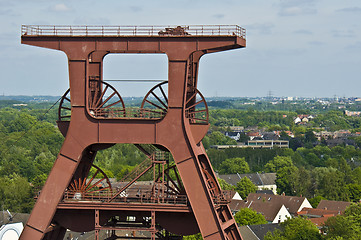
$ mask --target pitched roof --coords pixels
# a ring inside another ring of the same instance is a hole
[[[263,185],[274,185],[276,180],[276,173],[261,173],[263,174],[258,174],[261,179],[263,183]]]
[[[267,194],[275,195],[273,191],[271,190],[265,189],[261,189],[263,190],[256,190],[256,193],[260,193]]]
[[[243,204],[244,200],[232,199],[230,203],[228,205],[230,208],[232,212],[238,212]]]
[[[239,209],[240,208],[248,208],[252,209],[257,212],[262,214],[268,222],[273,222],[283,205],[282,203],[281,206],[278,202],[258,201],[243,201],[238,204]]]
[[[226,174],[222,175],[219,175],[218,177],[224,180],[228,183],[235,186],[241,179],[238,174]]]
[[[307,220],[309,220],[318,227],[322,227],[327,220],[329,218],[333,216],[325,216],[327,217],[314,218],[310,218]]]
[[[279,195],[275,195],[260,193],[250,193],[247,198],[248,201],[261,202],[271,202],[279,206],[284,205],[291,214],[296,214],[297,212],[300,208],[302,204],[306,199],[305,197],[289,196]]]
[[[218,177],[224,180],[228,183],[232,185],[236,185],[241,179],[245,177],[249,178],[252,182],[254,184],[257,186],[266,185],[275,185],[276,175],[276,173],[250,173],[246,174],[232,174],[218,175]]]
[[[317,209],[324,209],[336,211],[340,211],[340,213],[344,212],[347,207],[352,203],[349,202],[339,201],[321,200],[317,207]]]
[[[240,234],[241,232],[242,239],[253,240],[259,240],[259,239],[256,235],[250,228],[248,225],[244,225],[246,226],[240,226],[239,228]]]
[[[239,135],[241,133],[237,132],[225,132],[226,136],[233,137],[231,136],[235,137]]]
[[[303,208],[301,211],[297,212],[297,215],[302,215],[315,218],[316,217],[334,216],[340,214],[340,211],[330,210],[327,209]]]
[[[252,183],[256,185],[256,186],[260,185],[264,185],[261,178],[260,177],[258,173],[247,173],[245,174],[238,174],[240,178],[241,179],[245,177],[246,177],[252,181]]]
[[[277,229],[280,229],[280,227],[279,223],[272,223],[270,224],[252,225],[249,226],[249,227],[257,237],[261,240],[263,240],[265,235],[268,233],[266,232],[272,232]],[[244,239],[246,239],[245,237]]]

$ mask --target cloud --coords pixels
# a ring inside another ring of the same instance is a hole
[[[272,34],[272,29],[275,27],[274,24],[270,23],[260,23],[262,24],[257,23],[255,24],[253,24],[245,26],[247,30],[248,33],[253,32],[258,32],[259,34],[266,35]]]
[[[279,5],[280,9],[278,13],[279,16],[290,16],[309,15],[316,14],[317,12],[318,11],[314,8],[315,2],[315,0],[305,0],[301,1],[297,0],[281,0],[280,4]]]
[[[316,46],[321,46],[325,45],[325,43],[320,41],[312,41],[308,42],[309,45]]]
[[[308,30],[302,29],[298,30],[297,30],[292,33],[296,34],[309,35],[313,35],[313,32]]]
[[[281,16],[291,16],[308,15],[312,15],[317,13],[317,10],[312,8],[298,7],[287,7],[285,8],[281,8],[278,14]]]
[[[305,6],[314,5],[315,1],[316,0],[301,0],[303,1],[297,0],[281,0],[280,2],[280,6],[283,7],[288,7],[301,6]]]
[[[131,6],[129,7],[131,11],[135,12],[139,12],[143,10],[141,7],[137,6]]]
[[[7,16],[12,15],[12,11],[9,9],[0,9],[0,16],[3,15],[3,16]]]
[[[338,12],[353,13],[357,13],[361,14],[361,8],[359,7],[351,7],[349,8],[344,8],[336,10]]]
[[[14,5],[12,2],[8,1],[1,2],[1,0],[0,1],[0,8],[4,9],[5,8],[9,7],[13,7]]]
[[[71,11],[71,8],[70,8],[64,4],[62,2],[61,4],[57,4],[51,7],[50,8],[51,11],[60,12],[64,12]]]
[[[224,17],[226,16],[223,14],[216,14],[211,16],[214,18],[219,19],[225,18]]]
[[[333,37],[342,38],[356,38],[357,36],[353,30],[334,30],[333,32],[332,30]]]
[[[13,10],[14,10],[14,4],[12,2],[8,1],[1,2],[1,0],[0,1],[0,16],[16,16],[16,15]]]
[[[350,50],[354,50],[352,51],[356,50],[360,50],[361,48],[361,42],[359,41],[357,42],[356,42],[353,44],[346,46],[345,49]]]
[[[272,49],[265,51],[268,56],[268,57],[273,58],[276,56],[282,57],[287,56],[300,56],[306,53],[307,51],[307,49],[301,48],[286,48],[282,49]]]

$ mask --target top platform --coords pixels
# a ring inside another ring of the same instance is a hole
[[[149,37],[154,36],[174,37],[211,36],[236,36],[245,39],[246,37],[246,30],[238,25],[198,25],[176,26],[63,26],[59,25],[55,26],[49,25],[22,25],[22,36],[41,36],[80,37],[114,37],[145,36]]]

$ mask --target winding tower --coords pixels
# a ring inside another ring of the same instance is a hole
[[[246,47],[245,30],[238,26],[223,25],[211,26],[178,26],[174,27],[156,26],[111,26],[103,27],[81,26],[28,26],[22,26],[22,35],[21,40],[23,44],[59,50],[65,52],[68,58],[70,88],[62,97],[59,108],[58,126],[65,139],[63,145],[46,182],[38,197],[29,219],[20,238],[24,240],[51,239],[63,239],[66,229],[81,232],[94,231],[97,240],[101,230],[109,230],[112,234],[107,239],[120,239],[126,237],[117,235],[117,231],[123,229],[149,232],[147,236],[139,237],[134,234],[126,239],[181,239],[181,236],[200,232],[205,240],[237,240],[242,239],[227,203],[231,195],[221,189],[201,141],[209,128],[207,103],[197,88],[197,80],[199,60],[204,54]],[[168,58],[168,81],[161,82],[148,91],[140,107],[126,108],[122,98],[116,89],[103,79],[103,57],[110,53],[165,53]],[[104,172],[93,164],[97,151],[108,148],[119,143],[133,144],[146,155],[145,160],[123,180],[121,185],[114,188]],[[148,189],[140,189],[134,187],[144,174],[152,175],[153,179]]]

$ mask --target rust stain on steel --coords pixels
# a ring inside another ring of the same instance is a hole
[[[237,240],[242,239],[227,203],[232,196],[221,189],[201,141],[209,128],[207,103],[197,88],[199,60],[204,54],[246,47],[245,30],[237,25],[154,26],[22,26],[21,42],[24,44],[59,50],[67,53],[69,64],[69,89],[60,101],[58,126],[65,139],[55,164],[38,198],[20,239],[62,239],[66,229],[85,231],[95,230],[96,240],[100,230],[130,229],[151,232],[151,240],[161,233],[160,229],[180,235],[194,234],[200,231],[205,240]],[[124,103],[122,97],[113,86],[103,80],[102,71],[103,57],[110,53],[167,53],[169,64],[168,81],[155,85],[144,98],[141,106],[134,108],[127,108]],[[128,143],[133,144],[148,157],[115,188],[102,170],[93,164],[97,151],[110,147],[118,143]],[[140,185],[136,182],[145,174],[152,174],[154,180],[148,185]],[[175,166],[169,163],[169,153],[174,158]],[[87,178],[93,167],[95,174]],[[168,239],[166,234],[162,239]]]

